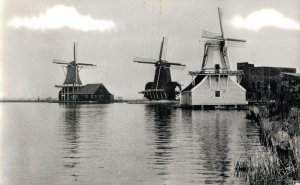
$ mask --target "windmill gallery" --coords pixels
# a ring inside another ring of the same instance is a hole
[[[218,13],[220,30],[220,34],[213,33],[208,31],[203,31],[202,38],[205,39],[204,52],[200,71],[190,71],[189,73],[192,77],[192,82],[182,90],[182,86],[179,82],[172,81],[170,68],[180,68],[182,69],[187,65],[178,63],[168,62],[166,58],[166,49],[168,41],[166,37],[162,38],[158,59],[135,57],[133,62],[153,65],[155,66],[154,81],[146,83],[144,90],[140,92],[146,100],[140,101],[137,103],[172,103],[179,99],[181,107],[186,108],[202,108],[229,107],[242,108],[249,104],[246,98],[247,92],[245,88],[240,83],[243,76],[243,70],[232,70],[227,50],[230,47],[246,47],[246,40],[230,38],[225,38],[222,20],[222,10],[218,7]],[[79,75],[80,69],[85,68],[97,67],[94,64],[82,63],[77,62],[77,44],[74,43],[73,52],[74,50],[74,60],[70,62],[55,60],[52,63],[63,65],[63,69],[66,68],[65,79],[62,85],[55,85],[60,89],[58,97],[58,102],[65,103],[110,103],[114,101],[114,97],[105,87],[102,83],[82,85]]]

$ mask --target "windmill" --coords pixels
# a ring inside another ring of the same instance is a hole
[[[204,55],[202,63],[202,69],[204,72],[206,68],[207,69],[214,67],[216,71],[225,70],[230,71],[231,69],[230,63],[227,50],[228,47],[240,47],[238,46],[245,47],[246,45],[246,40],[230,38],[225,38],[224,34],[223,23],[222,19],[223,13],[221,8],[218,8],[218,12],[220,29],[220,34],[213,33],[205,30],[203,30],[202,34],[202,38],[208,39],[210,40],[207,40],[204,46]],[[221,57],[220,60],[221,62],[217,64],[218,63],[212,63],[209,59],[208,55],[217,49],[219,49]],[[215,66],[211,65],[215,64]]]
[[[74,43],[73,48],[74,60],[70,62],[63,61],[54,59],[53,62],[53,63],[62,65],[66,77],[63,84],[64,85],[56,85],[55,87],[61,88],[61,90],[59,93],[59,101],[72,101],[70,98],[69,94],[81,88],[82,87],[82,83],[79,76],[79,71],[84,67],[95,67],[97,66],[93,64],[83,63],[78,63],[77,60],[77,43]],[[65,67],[67,70],[67,72],[65,72]]]
[[[176,96],[180,93],[176,91],[177,86],[181,91],[181,85],[177,82],[173,82],[171,78],[171,74],[170,69],[173,66],[175,66],[183,68],[186,66],[185,65],[178,63],[171,63],[166,60],[166,56],[167,38],[163,37],[161,44],[158,60],[149,58],[142,58],[138,57],[134,58],[134,62],[146,64],[151,64],[155,66],[156,68],[154,78],[154,82],[148,82],[145,87],[145,91],[140,92],[144,94],[144,97],[150,100],[175,100]]]
[[[235,82],[231,77],[236,75],[239,82],[243,71],[235,71],[231,69],[231,67],[227,51],[228,47],[242,47],[246,46],[246,40],[237,39],[231,38],[227,38],[224,36],[224,32],[222,20],[222,10],[218,7],[218,14],[220,30],[220,34],[218,34],[203,30],[202,38],[206,39],[204,46],[204,53],[201,67],[201,71],[193,71],[189,72],[193,79],[191,84],[184,89],[181,93],[181,104],[189,106],[217,106],[222,105],[226,106],[233,105],[243,105],[247,104],[246,97],[246,91],[239,83]]]

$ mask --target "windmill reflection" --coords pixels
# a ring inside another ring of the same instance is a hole
[[[67,145],[63,148],[64,155],[63,157],[64,159],[64,167],[68,169],[74,169],[80,163],[79,146],[79,139],[80,137],[78,133],[79,133],[80,129],[80,105],[76,105],[76,104],[71,105],[65,104],[67,105],[61,105],[64,106],[64,126],[63,124],[64,135],[66,140],[65,144]],[[77,180],[78,174],[77,174],[72,170],[74,172],[71,172],[70,176],[74,176],[76,181]]]
[[[154,125],[150,125],[150,132],[154,133],[153,143],[151,143],[155,146],[155,150],[154,153],[152,157],[155,161],[154,162],[154,169],[155,169],[159,170],[158,175],[167,175],[168,173],[166,170],[166,165],[170,163],[172,159],[172,151],[174,148],[172,145],[172,111],[174,110],[167,105],[147,105],[146,108],[146,117],[150,119],[153,124]]]
[[[208,175],[208,178],[204,181],[207,183],[213,183],[224,184],[229,176],[228,174],[230,170],[230,161],[228,157],[229,147],[229,143],[228,128],[227,124],[228,124],[227,113],[223,112],[206,112],[205,116],[207,121],[201,130],[202,149],[204,154],[205,154],[204,158],[204,162],[203,166],[206,172],[204,175]],[[211,178],[212,173],[216,175],[216,178]]]

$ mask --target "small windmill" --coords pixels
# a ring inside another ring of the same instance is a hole
[[[59,100],[62,101],[70,101],[69,94],[77,90],[82,87],[82,83],[79,76],[79,71],[84,67],[95,67],[97,66],[93,64],[83,63],[77,63],[77,43],[74,43],[73,49],[74,55],[74,60],[70,62],[63,61],[54,59],[53,62],[53,63],[62,65],[66,77],[64,81],[63,85],[57,85],[54,87],[62,88],[59,94]],[[64,68],[66,68],[67,69],[67,73],[66,73]]]
[[[161,46],[158,60],[149,58],[142,58],[138,57],[134,58],[134,62],[146,64],[153,64],[156,68],[154,78],[154,82],[148,82],[145,87],[145,91],[140,92],[144,94],[144,97],[150,100],[175,100],[176,95],[180,93],[175,91],[176,87],[180,88],[181,90],[181,85],[177,82],[173,82],[171,78],[171,76],[170,67],[175,66],[184,68],[186,66],[185,65],[178,63],[171,63],[166,60],[166,56],[167,38],[163,37],[161,44]]]

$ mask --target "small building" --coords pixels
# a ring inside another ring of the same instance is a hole
[[[255,67],[254,64],[249,64],[248,62],[245,62],[241,63],[237,63],[237,69],[243,71],[242,79],[241,80],[241,84],[247,91],[247,100],[252,101],[265,101],[271,98],[271,99],[280,87],[281,86],[282,78],[280,74],[283,72],[290,73],[296,73],[296,68],[277,67],[273,67],[265,66]]]
[[[67,98],[69,102],[83,102],[102,103],[110,103],[114,101],[114,96],[107,90],[103,84],[99,83],[100,84],[88,84],[84,86],[83,86],[77,90],[66,93],[61,90],[59,93],[59,100],[62,101],[63,101]]]

